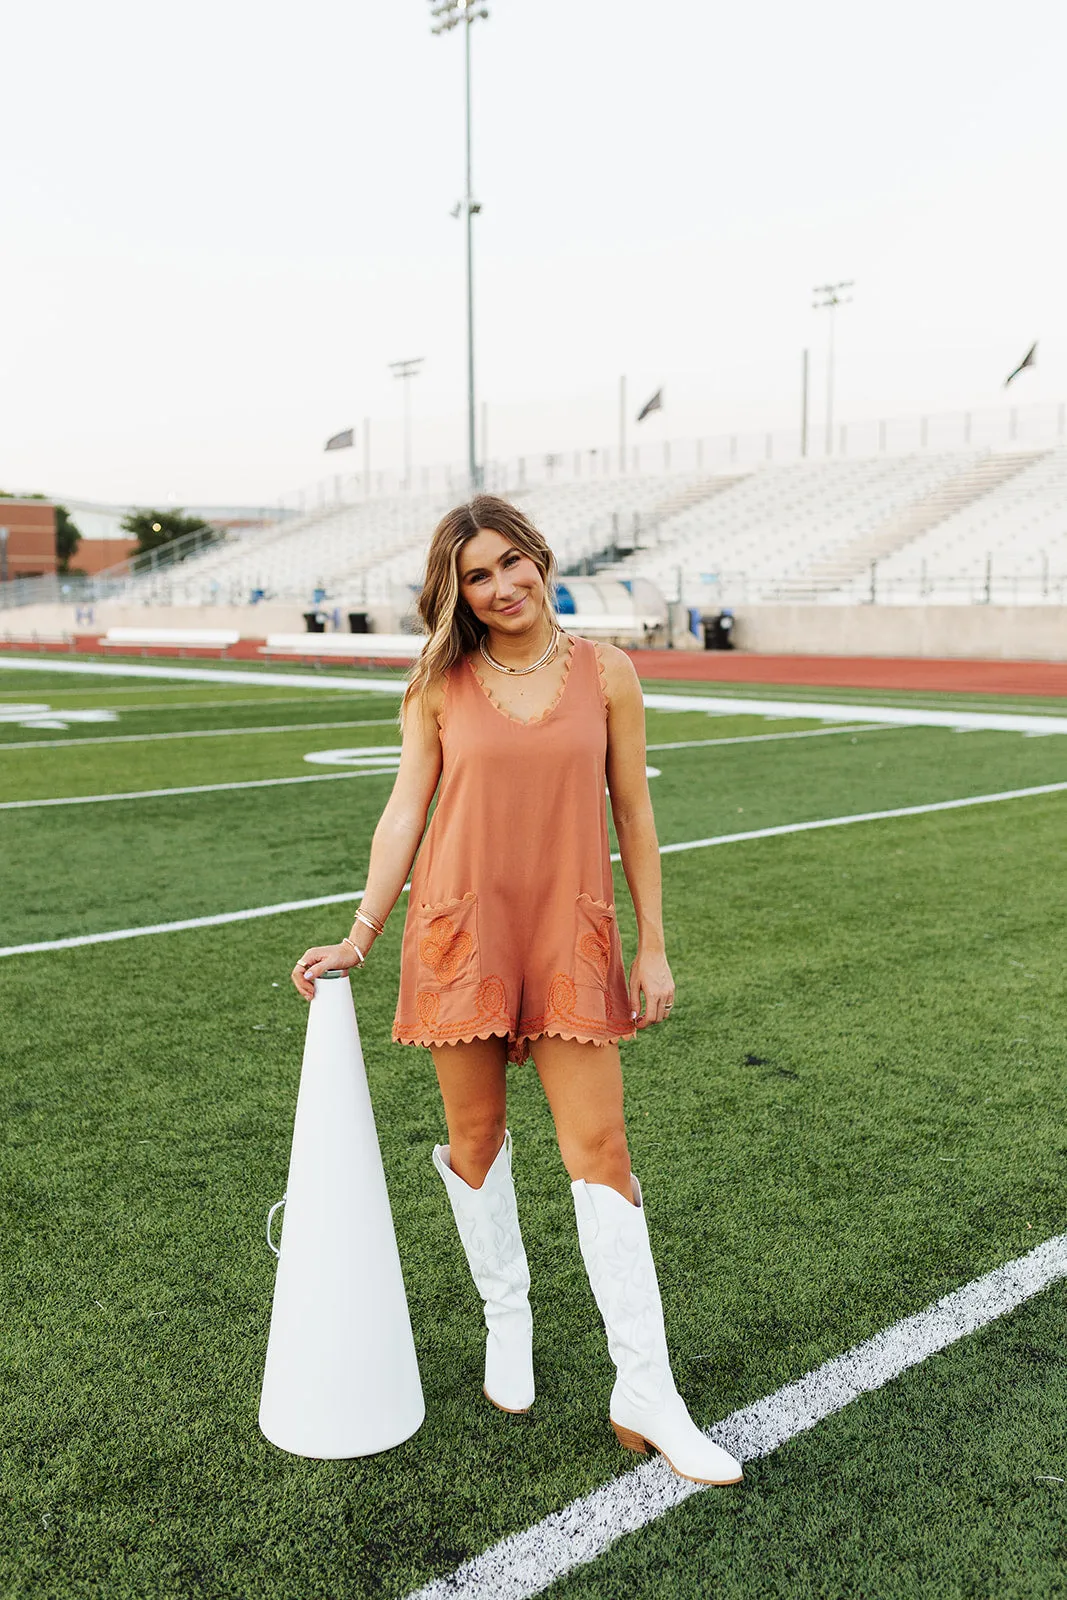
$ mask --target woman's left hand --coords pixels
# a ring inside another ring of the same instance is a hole
[[[674,981],[664,953],[645,953],[640,948],[630,969],[629,982],[630,1007],[638,1029],[666,1019],[670,1015],[675,995]],[[643,1012],[641,1005],[642,993],[644,997]]]

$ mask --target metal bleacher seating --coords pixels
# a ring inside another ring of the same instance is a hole
[[[1014,575],[1016,600],[1048,598],[1067,581],[1067,449],[1036,451],[956,450],[848,459],[806,459],[731,472],[609,477],[534,485],[508,494],[533,518],[555,550],[561,571],[586,569],[624,584],[643,577],[665,597],[705,609],[724,601],[855,600],[866,598],[876,568],[880,599],[982,598],[971,591],[993,571],[1006,583]],[[247,604],[252,597],[354,607],[387,603],[402,616],[420,583],[431,529],[457,496],[405,494],[337,506],[254,535],[229,539],[163,572],[130,579],[130,598],[150,603]],[[599,599],[577,611],[614,612],[626,609]],[[635,594],[629,612],[649,609]]]

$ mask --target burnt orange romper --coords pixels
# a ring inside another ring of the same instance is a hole
[[[506,1035],[509,1061],[521,1064],[529,1055],[529,1040],[545,1034],[600,1043],[635,1037],[615,910],[605,803],[607,704],[599,654],[592,641],[574,637],[556,698],[546,711],[525,724],[495,706],[466,657],[454,664],[447,676],[440,722],[443,762],[438,801],[415,862],[402,944],[400,987],[392,1037],[399,1042],[422,1046]]]

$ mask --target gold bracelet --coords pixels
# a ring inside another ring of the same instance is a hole
[[[364,966],[365,958],[364,952],[348,937],[346,936],[342,939],[341,944],[348,944],[353,951],[357,959],[357,965],[360,967]]]
[[[360,907],[355,914],[355,920],[360,922],[369,927],[378,935],[384,934],[384,924],[379,921],[370,914],[366,913]]]

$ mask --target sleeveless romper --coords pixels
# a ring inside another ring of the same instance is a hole
[[[600,657],[592,641],[574,637],[556,698],[544,712],[525,723],[496,707],[465,656],[447,674],[440,723],[443,763],[438,800],[414,866],[402,945],[399,997],[391,1036],[398,1042],[424,1045],[506,1036],[509,1060],[520,1064],[529,1057],[529,1041],[543,1035],[600,1043],[635,1037],[615,910],[605,803],[607,707]]]

